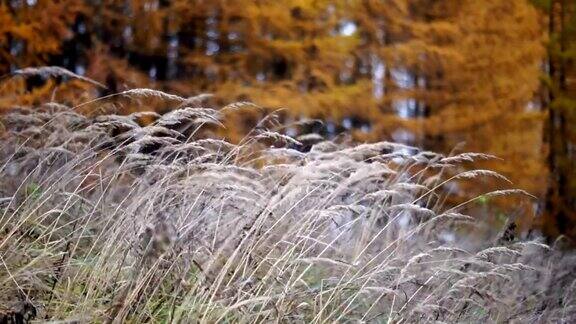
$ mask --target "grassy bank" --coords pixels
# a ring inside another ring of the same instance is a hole
[[[520,235],[510,221],[494,232],[468,208],[480,200],[508,195],[530,200],[528,193],[512,189],[503,177],[491,171],[469,168],[475,160],[494,158],[483,154],[464,153],[448,157],[393,143],[353,144],[344,137],[327,141],[317,134],[303,134],[295,139],[286,135],[272,114],[264,118],[240,143],[232,144],[218,136],[229,115],[256,108],[246,102],[217,109],[201,108],[201,98],[179,98],[149,90],[124,94],[141,100],[168,100],[177,109],[162,116],[146,111],[127,116],[107,115],[88,117],[77,113],[77,109],[50,102],[30,110],[14,109],[1,117],[0,188],[0,319],[15,318],[102,322],[122,321],[133,322],[339,322],[354,321],[377,322],[568,322],[576,320],[576,255],[562,251],[562,238],[550,247],[537,237]],[[454,203],[449,188],[462,180],[482,185],[482,177],[499,178],[506,187]],[[289,126],[304,129],[305,121]]]

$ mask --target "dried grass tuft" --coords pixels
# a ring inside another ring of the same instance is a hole
[[[469,153],[448,157],[389,142],[356,145],[323,139],[315,134],[297,134],[298,141],[284,133],[278,118],[269,114],[244,140],[235,145],[201,127],[208,123],[211,131],[229,123],[227,112],[256,106],[245,102],[219,109],[203,108],[206,97],[185,98],[149,89],[135,89],[93,101],[95,107],[123,96],[133,100],[162,99],[177,109],[162,116],[142,112],[127,116],[107,115],[89,119],[60,106],[27,111],[17,109],[1,117],[7,136],[0,138],[0,260],[0,305],[14,305],[0,315],[17,313],[28,308],[27,317],[52,321],[137,322],[410,322],[575,322],[576,306],[576,254],[560,250],[562,239],[550,247],[538,239],[523,240],[521,233],[502,233],[482,221],[492,211],[487,204],[478,209],[471,203],[485,197],[524,199],[528,192],[503,188],[466,199],[445,190],[449,181],[472,182],[482,191],[481,179],[507,180],[491,170],[465,170],[464,165],[493,156]]]
[[[103,89],[106,89],[107,87],[100,83],[92,79],[79,75],[68,70],[62,67],[56,66],[44,66],[40,67],[32,67],[16,70],[4,76],[0,77],[0,82],[5,79],[15,76],[29,77],[32,76],[39,76],[45,79],[57,77],[75,79],[83,81]]]

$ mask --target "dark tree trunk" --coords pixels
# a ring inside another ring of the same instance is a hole
[[[570,114],[569,109],[573,108],[566,104],[569,95],[567,85],[567,58],[561,53],[565,53],[568,47],[568,33],[566,27],[568,9],[567,0],[553,0],[550,5],[549,20],[549,34],[553,37],[558,36],[558,44],[552,44],[549,55],[549,75],[551,82],[551,88],[549,92],[548,117],[546,125],[545,140],[549,149],[548,160],[550,171],[546,196],[544,232],[552,237],[562,234],[575,237],[576,221],[574,208],[575,192],[571,188],[571,182],[575,181],[576,173],[574,169],[574,161],[571,161],[569,149],[570,145],[569,127],[575,127],[570,124]]]

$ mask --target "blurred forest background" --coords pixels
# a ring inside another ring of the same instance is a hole
[[[279,114],[285,123],[302,118],[320,118],[324,123],[310,123],[310,130],[330,138],[346,131],[357,141],[390,140],[445,153],[455,150],[491,153],[504,159],[484,165],[509,177],[519,187],[541,198],[540,202],[522,205],[517,214],[532,225],[541,225],[547,235],[576,234],[576,0],[252,0],[2,0],[0,7],[0,75],[10,74],[19,69],[33,66],[58,65],[107,85],[108,90],[87,89],[82,85],[36,77],[17,79],[0,85],[0,110],[54,100],[74,105],[92,98],[137,87],[149,87],[185,96],[212,92],[218,102],[251,101],[271,111],[285,107]],[[230,140],[236,141],[252,127],[259,117],[245,112],[228,128]],[[162,113],[167,107],[146,105],[124,109],[154,109]],[[474,188],[454,188],[463,192]]]

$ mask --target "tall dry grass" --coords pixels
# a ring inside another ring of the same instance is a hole
[[[87,118],[69,107],[51,103],[29,110],[15,109],[1,118],[3,133],[0,149],[0,321],[37,319],[88,322],[334,322],[569,322],[576,320],[576,256],[559,248],[561,241],[550,247],[537,237],[521,237],[512,223],[491,235],[482,219],[467,214],[470,205],[487,197],[518,195],[522,199],[533,199],[519,189],[487,190],[486,194],[452,205],[448,189],[460,180],[479,183],[482,177],[505,178],[491,171],[465,168],[470,162],[492,156],[467,153],[448,157],[389,142],[355,145],[344,140],[325,141],[319,134],[299,134],[298,140],[286,135],[273,116],[266,117],[237,145],[216,137],[228,110],[241,111],[245,102],[221,110],[187,106],[184,98],[172,97],[179,108],[165,115],[138,113],[127,116],[109,115]],[[147,90],[138,98],[143,106],[154,91]],[[142,115],[154,121],[145,127],[141,121]]]

